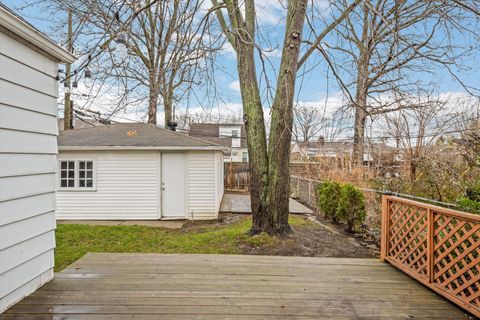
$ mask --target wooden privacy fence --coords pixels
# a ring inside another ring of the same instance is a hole
[[[480,215],[476,215],[448,209],[387,195],[382,197],[382,227],[381,258],[385,260],[445,297],[478,317],[480,316]]]
[[[224,166],[224,185],[225,191],[232,192],[249,192],[250,188],[250,178],[249,167],[248,163],[240,162],[226,162]]]

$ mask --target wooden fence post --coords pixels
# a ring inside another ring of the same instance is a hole
[[[434,230],[434,211],[428,207],[427,212],[427,267],[427,274],[429,279],[429,283],[433,283],[434,271]]]
[[[388,196],[384,195],[382,195],[382,206],[381,227],[381,242],[380,259],[384,262],[388,254],[388,249],[389,217],[389,211]]]

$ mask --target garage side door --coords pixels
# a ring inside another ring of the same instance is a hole
[[[168,153],[162,153],[162,218],[167,219],[185,219],[187,206],[186,195],[186,166],[185,153]]]

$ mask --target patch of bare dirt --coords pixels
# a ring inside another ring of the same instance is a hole
[[[230,225],[239,221],[246,219],[250,217],[250,215],[246,214],[219,213],[218,220],[209,220],[189,221],[184,224],[182,228],[184,230],[200,230],[206,227],[217,227]]]
[[[274,245],[262,246],[247,245],[243,248],[246,254],[270,255],[291,256],[333,257],[368,258],[374,258],[379,256],[379,252],[377,248],[374,244],[365,243],[352,235],[340,229],[340,227],[310,218],[313,223],[295,226],[293,228],[295,232],[287,238],[278,240]]]
[[[334,257],[347,257],[368,258],[379,257],[379,252],[377,248],[374,244],[365,242],[351,234],[344,231],[342,226],[333,224],[319,217],[307,215],[303,217],[308,222],[303,225],[298,225],[292,226],[294,233],[283,239],[275,238],[275,241],[249,241],[240,243],[240,250],[243,254],[258,255],[301,256]],[[182,230],[186,232],[196,230],[200,231],[208,228],[226,226],[233,224],[239,221],[252,218],[250,215],[242,214],[221,214],[219,220],[207,221],[191,221],[184,224]]]

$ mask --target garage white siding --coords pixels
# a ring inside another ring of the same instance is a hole
[[[188,170],[187,174],[188,180],[188,210],[189,218],[195,220],[215,219],[218,217],[217,192],[217,173],[218,175],[216,152],[195,152],[191,151],[188,155]]]
[[[63,151],[59,155],[59,160],[93,160],[96,165],[96,190],[89,191],[67,190],[57,190],[57,219],[80,219],[85,220],[92,219],[115,220],[132,219],[136,220],[145,219],[159,219],[160,161],[159,153],[154,151],[93,151],[89,152]]]
[[[221,203],[223,197],[224,191],[224,159],[223,152],[219,152],[217,151],[215,157],[216,155],[216,195],[217,199],[216,204],[216,208],[217,216],[220,209]]]
[[[37,51],[6,35],[4,30],[0,28],[0,313],[33,291],[53,277],[55,239],[54,235],[55,223],[55,179],[57,144],[57,83],[56,78],[57,64]]]

